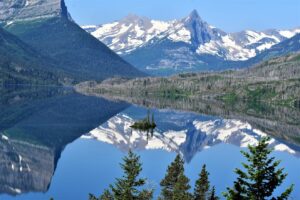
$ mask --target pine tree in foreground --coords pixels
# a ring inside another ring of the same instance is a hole
[[[89,200],[114,200],[114,198],[109,190],[105,190],[102,195],[98,198],[92,194],[89,194]]]
[[[177,155],[174,161],[168,166],[167,173],[164,178],[161,182],[160,184],[162,189],[160,197],[160,199],[165,200],[174,200],[180,198],[184,198],[179,200],[189,200],[191,199],[191,195],[188,191],[190,188],[189,183],[188,185],[189,180],[184,174],[184,162],[180,155]]]
[[[207,200],[209,196],[210,185],[209,178],[209,174],[206,169],[206,165],[203,165],[201,172],[198,179],[195,184],[194,195],[194,200]]]
[[[114,200],[113,196],[109,190],[105,190],[101,196],[100,195],[100,200]]]
[[[213,186],[209,199],[210,200],[219,200],[219,197],[216,196],[215,191],[215,187]]]
[[[293,189],[293,185],[286,189],[280,196],[276,197],[271,197],[275,189],[282,184],[287,175],[283,172],[283,168],[278,168],[280,161],[275,161],[275,157],[269,157],[272,150],[268,148],[268,143],[270,139],[266,137],[259,142],[257,146],[248,146],[250,152],[242,152],[249,164],[243,163],[243,167],[245,168],[246,172],[245,172],[240,169],[236,169],[236,173],[238,177],[234,184],[233,188],[227,188],[227,192],[223,195],[229,200],[263,200],[267,199],[278,200],[286,200],[290,195]]]
[[[140,157],[136,155],[131,151],[130,150],[128,154],[123,160],[124,164],[121,164],[121,168],[124,170],[124,174],[122,178],[117,179],[115,186],[111,186],[112,193],[115,200],[136,200],[134,199],[145,200],[152,199],[153,191],[151,190],[145,190],[139,191],[138,188],[144,186],[146,181],[146,179],[138,178],[139,175],[142,170],[142,165],[140,162]]]
[[[181,172],[178,178],[177,183],[175,183],[173,195],[173,200],[192,200],[192,196],[189,192],[190,187],[191,188],[189,184],[189,179],[185,176],[183,172]]]
[[[139,175],[142,170],[142,165],[140,162],[140,157],[135,154],[131,151],[129,151],[128,155],[124,158],[121,167],[124,171],[124,175],[120,178],[116,179],[115,185],[111,185],[109,190],[105,190],[103,194],[97,199],[94,195],[90,195],[90,200],[148,200],[152,199],[153,194],[153,190],[144,189],[140,191],[139,188],[145,185],[146,179],[138,178]]]

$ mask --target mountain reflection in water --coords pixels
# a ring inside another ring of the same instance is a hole
[[[115,146],[123,151],[128,151],[129,149],[140,150],[162,149],[171,152],[181,153],[187,162],[190,162],[196,153],[214,146],[221,143],[232,144],[242,148],[247,146],[256,144],[260,138],[267,135],[267,134],[255,128],[248,123],[241,120],[231,119],[223,119],[218,117],[214,117],[187,112],[181,112],[169,110],[155,110],[154,114],[156,119],[157,127],[151,137],[145,132],[132,129],[130,126],[143,115],[140,113],[147,113],[146,109],[139,107],[133,106],[113,117],[103,124],[81,138],[92,138]],[[286,142],[272,139],[269,145],[276,151],[283,151],[299,157],[299,148]]]
[[[1,173],[0,178],[0,193],[7,193],[13,195],[30,192],[47,192],[59,158],[65,146],[122,110],[126,108],[129,104],[112,102],[99,98],[83,96],[72,91],[59,88],[55,89],[51,88],[23,88],[18,90],[3,89],[0,100],[0,131],[1,135],[0,142],[0,156],[1,160],[0,169]]]

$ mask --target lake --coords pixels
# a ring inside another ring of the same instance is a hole
[[[179,153],[185,159],[185,173],[191,180],[190,184],[194,185],[203,164],[206,164],[210,175],[211,184],[215,185],[219,196],[232,184],[235,178],[234,169],[241,166],[241,162],[246,161],[239,151],[246,150],[247,145],[253,145],[262,137],[268,135],[272,138],[270,145],[275,150],[273,154],[276,158],[282,161],[281,165],[289,175],[282,186],[275,193],[280,193],[291,184],[295,184],[295,189],[292,196],[296,200],[300,195],[300,127],[299,118],[300,110],[296,108],[287,108],[248,104],[228,105],[223,105],[213,102],[193,102],[182,100],[175,100],[171,102],[139,100],[127,102],[98,97],[81,95],[69,89],[59,88],[17,88],[13,87],[0,89],[0,155],[1,159],[0,192],[0,200],[47,200],[53,197],[57,200],[77,200],[88,199],[88,194],[92,193],[98,195],[119,177],[123,174],[119,164],[130,148],[139,155],[143,164],[143,170],[141,176],[148,178],[146,187],[156,188],[155,196],[159,195],[159,182],[164,177],[167,167]],[[146,117],[148,110],[153,114],[157,126],[152,133],[134,130],[130,128],[133,123]]]

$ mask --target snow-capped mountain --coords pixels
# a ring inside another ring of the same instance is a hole
[[[165,22],[161,21],[151,20],[145,17],[141,17],[134,15],[129,15],[121,20],[117,22],[96,26],[90,25],[81,27],[83,28],[101,41],[102,41],[107,45],[113,50],[120,54],[128,53],[143,45],[153,38],[158,36],[161,33],[168,30],[174,22]]]
[[[167,39],[175,43],[179,43],[181,42],[187,44],[191,51],[199,55],[210,55],[217,56],[225,60],[234,61],[241,61],[246,60],[255,56],[259,53],[286,39],[294,36],[295,34],[300,33],[300,28],[288,30],[277,30],[273,29],[264,31],[256,31],[248,30],[235,33],[226,33],[202,20],[195,9],[188,17],[179,20],[165,21],[152,20],[144,17],[139,17],[134,15],[130,15],[119,21],[114,22],[97,26],[84,26],[82,27],[107,45],[113,50],[122,55],[127,54],[134,54],[135,51],[150,44],[157,43],[161,43]]]
[[[192,113],[180,112],[165,110],[156,110],[154,113],[158,126],[153,133],[148,133],[131,129],[130,126],[141,116],[137,116],[136,113],[142,113],[141,109],[131,108],[128,110],[118,114],[110,119],[106,122],[82,137],[86,139],[95,139],[106,143],[111,144],[124,151],[128,151],[129,149],[142,150],[149,150],[158,149],[182,154],[188,163],[196,153],[212,147],[220,143],[231,144],[240,147],[246,147],[249,145],[255,145],[261,137],[266,136],[263,132],[252,127],[249,123],[238,120],[230,119],[226,119],[197,115]],[[289,146],[274,139],[270,140],[270,146],[274,148],[277,151],[282,151],[296,156],[300,155],[298,151]]]

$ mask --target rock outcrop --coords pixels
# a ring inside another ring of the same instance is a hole
[[[2,0],[4,1],[0,1],[0,21],[4,22],[9,23],[16,21],[31,20],[42,18],[45,18],[57,16],[64,16],[69,17],[69,15],[64,0]]]

